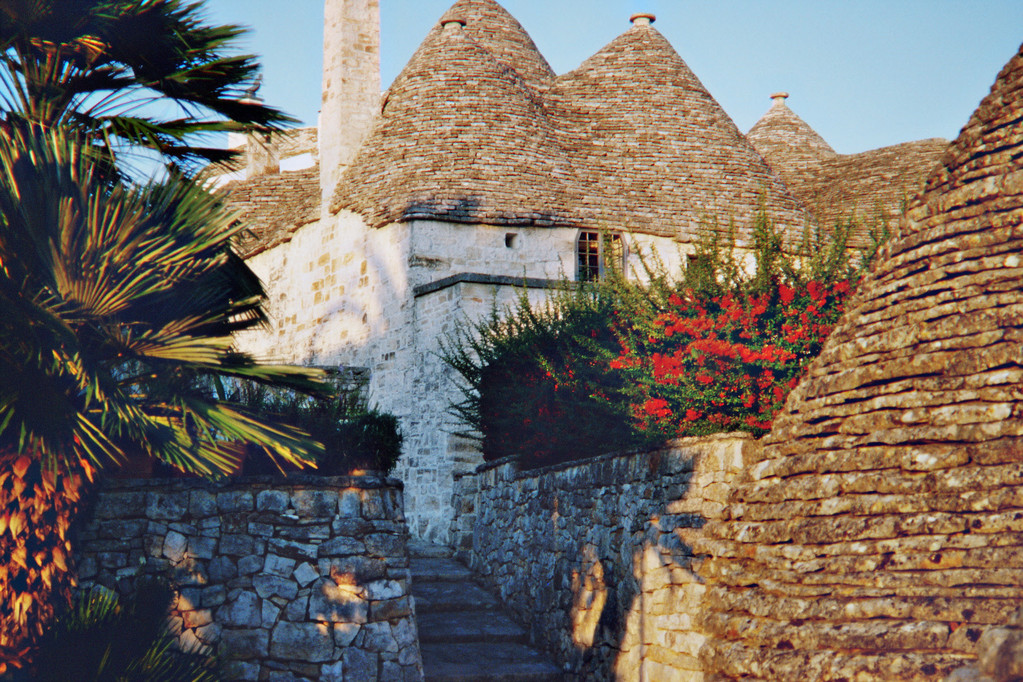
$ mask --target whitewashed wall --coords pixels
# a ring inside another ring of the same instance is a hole
[[[556,280],[575,277],[575,228],[516,228],[417,221],[368,230],[358,215],[345,211],[298,229],[290,241],[252,257],[248,263],[263,280],[269,296],[270,328],[238,336],[239,347],[267,360],[362,367],[371,369],[370,398],[375,405],[400,417],[405,440],[404,453],[395,472],[404,482],[407,515],[413,535],[446,542],[452,513],[451,499],[454,474],[472,470],[482,460],[469,443],[450,434],[456,427],[446,410],[457,393],[452,374],[439,357],[441,341],[461,324],[513,304],[520,291],[513,285],[460,282],[416,296],[415,289],[463,273]],[[631,235],[630,267],[640,271],[637,252],[656,249],[666,266],[677,268],[683,253],[671,240]],[[530,299],[538,303],[546,294],[541,289],[530,289]]]

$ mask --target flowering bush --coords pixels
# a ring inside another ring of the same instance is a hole
[[[670,294],[662,307],[619,328],[620,351],[609,363],[609,371],[622,375],[617,381],[637,428],[666,438],[740,429],[758,434],[766,432],[807,362],[816,356],[843,308],[842,303],[853,284],[845,279],[827,285],[813,280],[803,285],[778,283],[762,293],[732,293],[701,299],[691,290]]]
[[[846,243],[852,224],[837,226],[830,235],[808,234],[796,252],[783,252],[781,238],[762,215],[750,241],[754,267],[744,266],[736,254],[733,237],[710,228],[679,276],[671,276],[656,264],[645,263],[648,282],[642,286],[618,273],[603,282],[556,294],[545,308],[534,309],[525,297],[504,318],[496,315],[449,341],[443,355],[463,380],[463,397],[451,410],[471,435],[479,439],[486,460],[517,454],[527,466],[581,458],[624,448],[654,444],[674,437],[737,430],[765,434],[807,363],[818,354],[877,245],[855,266],[850,263]]]
[[[649,435],[637,431],[623,415],[620,405],[606,399],[608,392],[618,394],[622,387],[614,384],[615,377],[609,375],[606,358],[618,347],[613,330],[608,324],[614,299],[606,292],[593,289],[566,291],[556,292],[546,306],[533,308],[524,294],[514,309],[503,317],[494,312],[488,319],[465,329],[447,342],[443,354],[446,361],[462,378],[462,398],[451,407],[451,412],[464,428],[456,433],[477,441],[487,461],[517,455],[525,466],[538,466],[646,444]]]

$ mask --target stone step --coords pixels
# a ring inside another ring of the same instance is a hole
[[[450,558],[416,557],[410,559],[410,569],[413,581],[434,582],[468,582],[472,580],[473,574],[471,570],[455,560]]]
[[[407,545],[410,557],[415,558],[448,558],[453,556],[453,550],[449,547],[417,539],[410,539]]]
[[[439,581],[418,581],[413,579],[411,592],[415,600],[416,613],[485,610],[494,610],[500,608],[498,602],[495,597],[475,584],[467,582],[462,583]]]
[[[526,631],[503,613],[491,611],[469,611],[456,614],[445,612],[429,612],[416,614],[420,643],[447,642],[451,643],[486,642],[508,642],[524,644],[527,638]]]
[[[509,643],[421,643],[425,682],[560,682],[563,678],[562,672],[537,651],[521,644]]]

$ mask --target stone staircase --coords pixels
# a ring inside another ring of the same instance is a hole
[[[563,674],[544,654],[528,646],[526,632],[508,617],[495,597],[474,582],[472,572],[453,558],[451,550],[441,546],[412,542],[409,546],[411,557],[412,593],[414,597],[420,644],[426,682],[560,682]]]

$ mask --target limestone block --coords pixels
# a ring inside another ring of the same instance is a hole
[[[224,663],[224,673],[226,678],[244,682],[256,682],[259,678],[260,664],[246,661],[234,660]]]
[[[188,551],[191,556],[200,559],[204,559],[208,560],[213,558],[216,551],[217,543],[216,538],[208,537],[193,537],[188,540]]]
[[[220,539],[220,555],[243,556],[253,554],[256,547],[256,543],[250,536],[241,534],[226,534]]]
[[[319,572],[317,570],[311,563],[306,562],[301,564],[295,569],[293,574],[295,579],[301,587],[305,587],[319,576]]]
[[[386,622],[375,622],[373,623],[367,623],[362,626],[363,638],[362,646],[367,650],[373,652],[383,652],[398,653],[398,645],[390,624]]]
[[[294,559],[283,557],[273,554],[269,554],[266,558],[263,567],[263,572],[269,574],[287,578],[289,577],[294,569],[296,562]]]
[[[210,561],[208,571],[210,580],[217,583],[225,583],[238,575],[238,570],[236,564],[230,557],[224,556],[217,556]]]
[[[344,650],[342,657],[345,674],[345,682],[378,682],[378,658],[373,654],[354,647],[349,647]]]
[[[217,515],[217,507],[215,495],[206,490],[192,490],[189,494],[188,512],[194,517],[211,517]]]
[[[162,554],[174,563],[180,562],[184,557],[188,542],[187,538],[183,535],[175,531],[169,531],[164,540]]]
[[[159,492],[148,492],[145,496],[145,512],[148,519],[172,521],[182,519],[186,513],[187,497]]]
[[[340,660],[333,663],[323,665],[318,678],[320,682],[344,682],[345,679],[343,674],[344,664]]]
[[[401,618],[406,618],[411,615],[411,604],[409,596],[398,598],[371,602],[369,617],[371,621],[389,621]]]
[[[358,623],[346,622],[344,623],[335,623],[332,625],[335,644],[339,647],[348,647],[359,633],[362,626]]]
[[[186,611],[182,613],[183,625],[184,628],[196,628],[211,623],[213,619],[213,615],[211,609],[200,609],[196,610]]]
[[[247,490],[232,490],[219,493],[217,498],[218,508],[221,513],[232,513],[253,511],[254,507],[254,497],[252,492]]]
[[[309,600],[308,612],[310,620],[325,621],[335,623],[367,623],[369,606],[367,601],[352,591],[344,589],[329,579],[322,579],[314,584]]]
[[[307,589],[300,592],[299,596],[289,602],[285,607],[285,618],[290,621],[302,621],[306,619],[308,608],[309,595]]]
[[[321,543],[318,549],[318,556],[323,557],[333,557],[357,555],[363,554],[366,550],[365,544],[356,538],[345,536],[340,536],[328,541]]]
[[[332,491],[320,490],[296,490],[291,495],[292,506],[301,518],[332,517],[336,515],[338,506],[337,494]]]
[[[221,637],[221,644],[222,656],[228,659],[235,659],[248,660],[265,658],[269,652],[269,632],[261,628],[251,629],[236,629],[224,628]]]
[[[260,626],[262,622],[261,605],[259,598],[251,592],[241,592],[237,597],[218,609],[216,613],[217,621],[225,626],[232,627],[252,628]]]
[[[333,660],[334,646],[331,631],[328,626],[314,623],[294,623],[282,621],[273,628],[270,643],[270,655],[276,658],[284,660],[301,660],[313,662],[323,662]]]
[[[290,501],[290,497],[287,492],[279,490],[262,490],[256,496],[256,510],[260,512],[272,512],[281,513],[287,510]]]
[[[267,546],[268,551],[282,555],[298,559],[314,559],[317,555],[317,545],[273,538],[268,541]]]
[[[240,558],[237,563],[238,573],[241,576],[248,576],[261,571],[264,563],[264,558],[262,555],[254,554]]]
[[[340,492],[338,501],[339,511],[340,517],[357,518],[361,518],[361,503],[359,491],[352,489],[347,489]]]
[[[270,629],[277,621],[282,609],[269,600],[263,600],[261,610],[261,623],[264,628]]]
[[[222,585],[212,585],[201,590],[200,596],[201,604],[205,607],[214,607],[222,605],[226,600],[226,588]]]
[[[406,587],[402,583],[391,580],[377,580],[365,584],[368,598],[372,600],[383,600],[394,599],[403,595],[406,593]]]
[[[217,645],[220,641],[223,629],[220,624],[213,622],[195,628],[194,631],[198,639],[205,644],[211,646]]]
[[[265,599],[274,596],[279,596],[286,600],[294,599],[298,592],[298,586],[293,580],[275,575],[259,574],[252,578],[253,586],[260,597]]]

